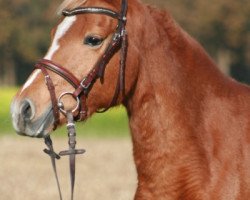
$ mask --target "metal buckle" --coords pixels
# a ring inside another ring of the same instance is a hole
[[[69,92],[64,92],[66,93],[61,94],[59,98],[58,99],[58,106],[60,111],[65,115],[66,115],[68,111],[67,112],[64,108],[63,102],[61,101],[63,97],[67,95],[71,96],[76,100],[77,104],[75,108],[71,111],[73,113],[77,111],[80,107],[80,100],[79,98],[74,96],[73,93]]]
[[[85,77],[80,83],[81,87],[86,90],[90,87],[91,83],[90,81],[87,85],[84,85],[84,83],[87,78]]]
[[[124,22],[128,21],[127,20],[127,17],[125,16],[123,16],[121,20]]]
[[[126,35],[127,35],[127,33],[126,29],[124,29],[121,31],[121,35],[122,37]]]
[[[121,38],[121,34],[117,32],[114,34],[113,40],[112,38],[113,41],[117,41]]]

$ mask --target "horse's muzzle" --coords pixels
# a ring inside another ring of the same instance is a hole
[[[53,115],[52,111],[51,106],[45,112],[42,116],[35,118],[35,107],[32,101],[26,99],[24,100],[19,102],[15,101],[13,101],[11,107],[12,123],[15,130],[19,135],[21,135],[33,137],[43,137],[49,133],[50,131],[48,130],[51,125],[52,123],[53,125]]]

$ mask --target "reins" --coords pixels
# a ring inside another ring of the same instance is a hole
[[[67,125],[68,135],[69,141],[68,139],[69,148],[70,149],[59,152],[59,155],[54,151],[53,144],[51,139],[50,136],[45,137],[45,144],[47,145],[48,149],[44,149],[44,152],[50,156],[53,169],[57,184],[60,200],[62,200],[62,195],[56,166],[56,159],[60,159],[61,156],[69,156],[70,179],[71,181],[71,200],[73,200],[74,189],[75,179],[75,157],[77,154],[81,154],[85,153],[85,149],[75,149],[76,143],[76,133],[74,120],[72,112],[67,112]]]
[[[97,7],[81,7],[70,10],[65,10],[61,13],[66,17],[83,14],[101,14],[109,16],[118,20],[118,24],[116,30],[113,35],[111,41],[107,47],[104,54],[97,62],[88,75],[81,80],[79,80],[68,70],[62,66],[50,60],[42,59],[35,65],[35,68],[41,70],[45,78],[45,80],[51,99],[54,118],[54,126],[53,130],[55,130],[60,123],[60,113],[64,115],[67,119],[67,127],[69,142],[68,140],[69,149],[65,151],[61,151],[58,155],[54,150],[52,141],[49,135],[45,137],[45,143],[48,149],[44,149],[44,152],[50,156],[52,165],[56,180],[60,198],[62,200],[62,196],[56,166],[56,160],[63,156],[69,156],[69,162],[71,186],[71,200],[73,200],[75,177],[75,156],[78,154],[82,154],[86,151],[83,149],[75,149],[76,145],[76,138],[75,121],[82,121],[86,119],[88,110],[87,108],[86,101],[93,84],[98,78],[102,83],[104,80],[104,73],[107,64],[117,51],[120,49],[120,64],[118,77],[114,95],[108,107],[96,112],[104,112],[117,103],[120,93],[125,96],[125,67],[127,48],[127,35],[126,28],[127,0],[122,0],[121,9],[120,13],[105,8]],[[64,92],[57,98],[55,91],[55,87],[51,78],[47,70],[52,71],[63,78],[76,89],[72,92]],[[72,96],[76,101],[76,107],[71,110],[66,110],[62,100],[66,96]],[[77,117],[73,114],[78,111]]]

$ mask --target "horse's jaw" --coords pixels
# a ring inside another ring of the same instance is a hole
[[[53,124],[54,120],[52,108],[50,105],[41,116],[31,119],[27,120],[22,117],[22,109],[16,109],[20,107],[17,102],[13,101],[11,105],[11,110],[12,124],[17,134],[24,136],[35,137],[39,138],[44,137],[49,134],[52,130],[53,128]]]

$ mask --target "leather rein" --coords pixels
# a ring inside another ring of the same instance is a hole
[[[82,154],[86,151],[82,149],[79,150],[75,149],[76,143],[75,121],[82,121],[86,119],[88,110],[87,108],[86,101],[89,93],[94,83],[99,79],[103,84],[105,69],[107,64],[117,51],[120,49],[120,60],[119,73],[113,99],[108,107],[98,112],[104,112],[114,105],[115,105],[119,97],[120,93],[124,96],[125,74],[125,65],[127,49],[126,15],[127,13],[127,0],[122,0],[120,13],[114,11],[109,9],[98,7],[79,7],[72,10],[65,10],[61,13],[66,17],[84,14],[99,14],[106,15],[118,20],[118,24],[110,42],[105,51],[105,52],[97,62],[89,73],[81,80],[80,80],[68,70],[62,66],[50,60],[43,59],[39,60],[35,66],[35,68],[41,70],[45,78],[45,80],[50,96],[54,118],[54,125],[53,130],[55,130],[60,123],[60,112],[66,117],[68,122],[67,125],[69,140],[69,149],[65,151],[61,151],[59,155],[55,153],[50,135],[45,137],[45,143],[48,148],[44,150],[50,157],[56,179],[60,197],[60,200],[62,200],[62,196],[57,173],[55,160],[60,158],[60,156],[69,155],[71,186],[71,200],[73,200],[74,185],[75,179],[75,154]],[[72,92],[62,93],[58,99],[55,92],[55,87],[48,71],[55,73],[63,78],[76,89]],[[77,104],[73,110],[65,110],[62,100],[63,96],[71,96],[76,100]],[[77,117],[73,114],[78,111]]]

